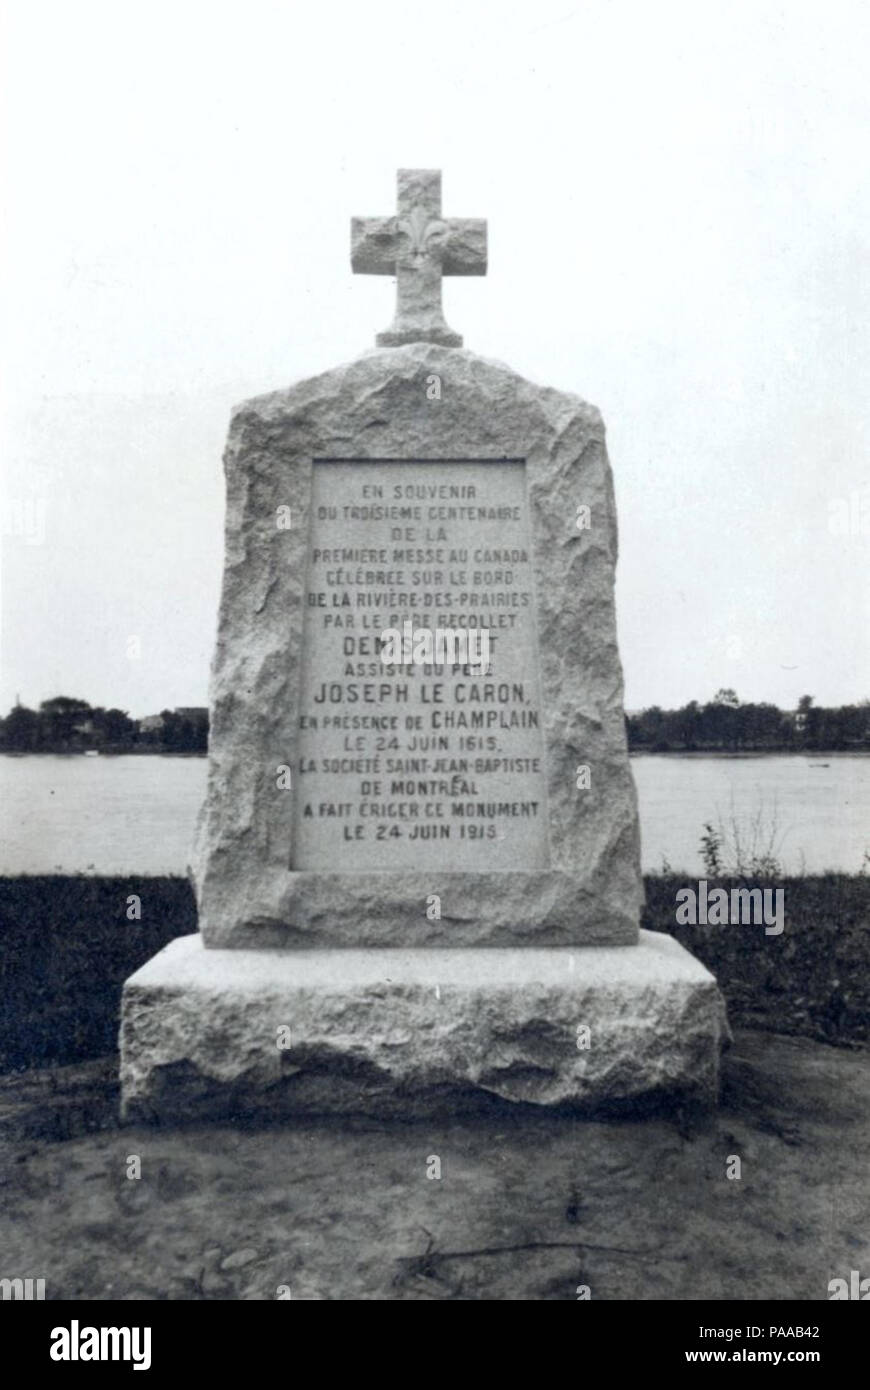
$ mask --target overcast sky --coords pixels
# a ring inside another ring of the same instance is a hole
[[[612,0],[461,3],[150,0],[6,0],[2,7],[2,389],[3,525],[0,711],[64,692],[137,714],[205,701],[223,554],[222,450],[231,404],[355,357],[393,317],[392,282],[350,274],[349,217],[392,212],[397,166],[442,167],[445,214],[488,218],[489,276],[445,282],[445,316],[471,349],[593,402],[604,412],[619,509],[618,619],[628,707],[674,706],[732,685],[741,697],[793,706],[804,691],[832,704],[870,697],[870,79],[870,7],[862,0]]]

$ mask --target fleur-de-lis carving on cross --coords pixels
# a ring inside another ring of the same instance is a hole
[[[431,218],[424,207],[417,205],[407,217],[399,217],[397,221],[398,229],[410,239],[412,255],[420,256],[427,253],[427,242],[434,238],[442,239],[448,227],[443,220]]]
[[[462,346],[462,337],[449,328],[443,317],[441,280],[443,275],[485,275],[487,267],[487,227],[484,219],[444,219],[441,215],[441,173],[437,170],[398,170],[398,213],[393,217],[351,219],[351,266],[356,273],[395,275],[397,282],[397,304],[393,324],[375,338],[379,347],[421,341],[456,347]]]

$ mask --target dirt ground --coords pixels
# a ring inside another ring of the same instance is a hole
[[[584,1284],[594,1299],[828,1299],[828,1281],[857,1269],[870,1276],[870,1199],[866,1156],[870,1148],[870,1054],[762,1032],[740,1032],[725,1059],[721,1109],[712,1119],[673,1114],[634,1120],[593,1120],[503,1107],[481,1116],[407,1124],[325,1120],[256,1128],[201,1125],[178,1130],[117,1127],[116,1059],[3,1078],[0,1090],[0,1277],[45,1278],[47,1299],[367,1299],[574,1300]]]

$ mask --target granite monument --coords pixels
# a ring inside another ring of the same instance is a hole
[[[670,937],[638,931],[642,893],[636,797],[627,752],[614,602],[618,531],[601,415],[578,397],[530,383],[502,364],[469,353],[442,315],[442,275],[484,275],[487,264],[486,222],[442,216],[440,172],[401,170],[396,215],[352,220],[352,269],[397,279],[396,316],[373,350],[320,376],[241,404],[233,415],[226,452],[226,555],[212,683],[208,789],[193,859],[201,933],[174,942],[126,982],[122,1026],[122,1103],[127,1116],[347,1110],[412,1114],[434,1102],[457,1106],[480,1098],[593,1107],[663,1092],[712,1104],[727,1021],[713,977]]]

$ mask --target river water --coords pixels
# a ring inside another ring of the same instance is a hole
[[[673,869],[698,874],[703,868],[699,847],[705,821],[724,830],[727,845],[738,835],[747,849],[766,850],[771,844],[786,873],[819,872],[828,869],[857,872],[870,845],[870,757],[850,754],[741,756],[675,755],[638,755],[630,759],[639,796],[643,869],[658,872],[666,861]],[[162,756],[0,755],[0,870],[1,874],[71,872],[162,874],[185,872],[196,815],[204,793],[207,759]]]

